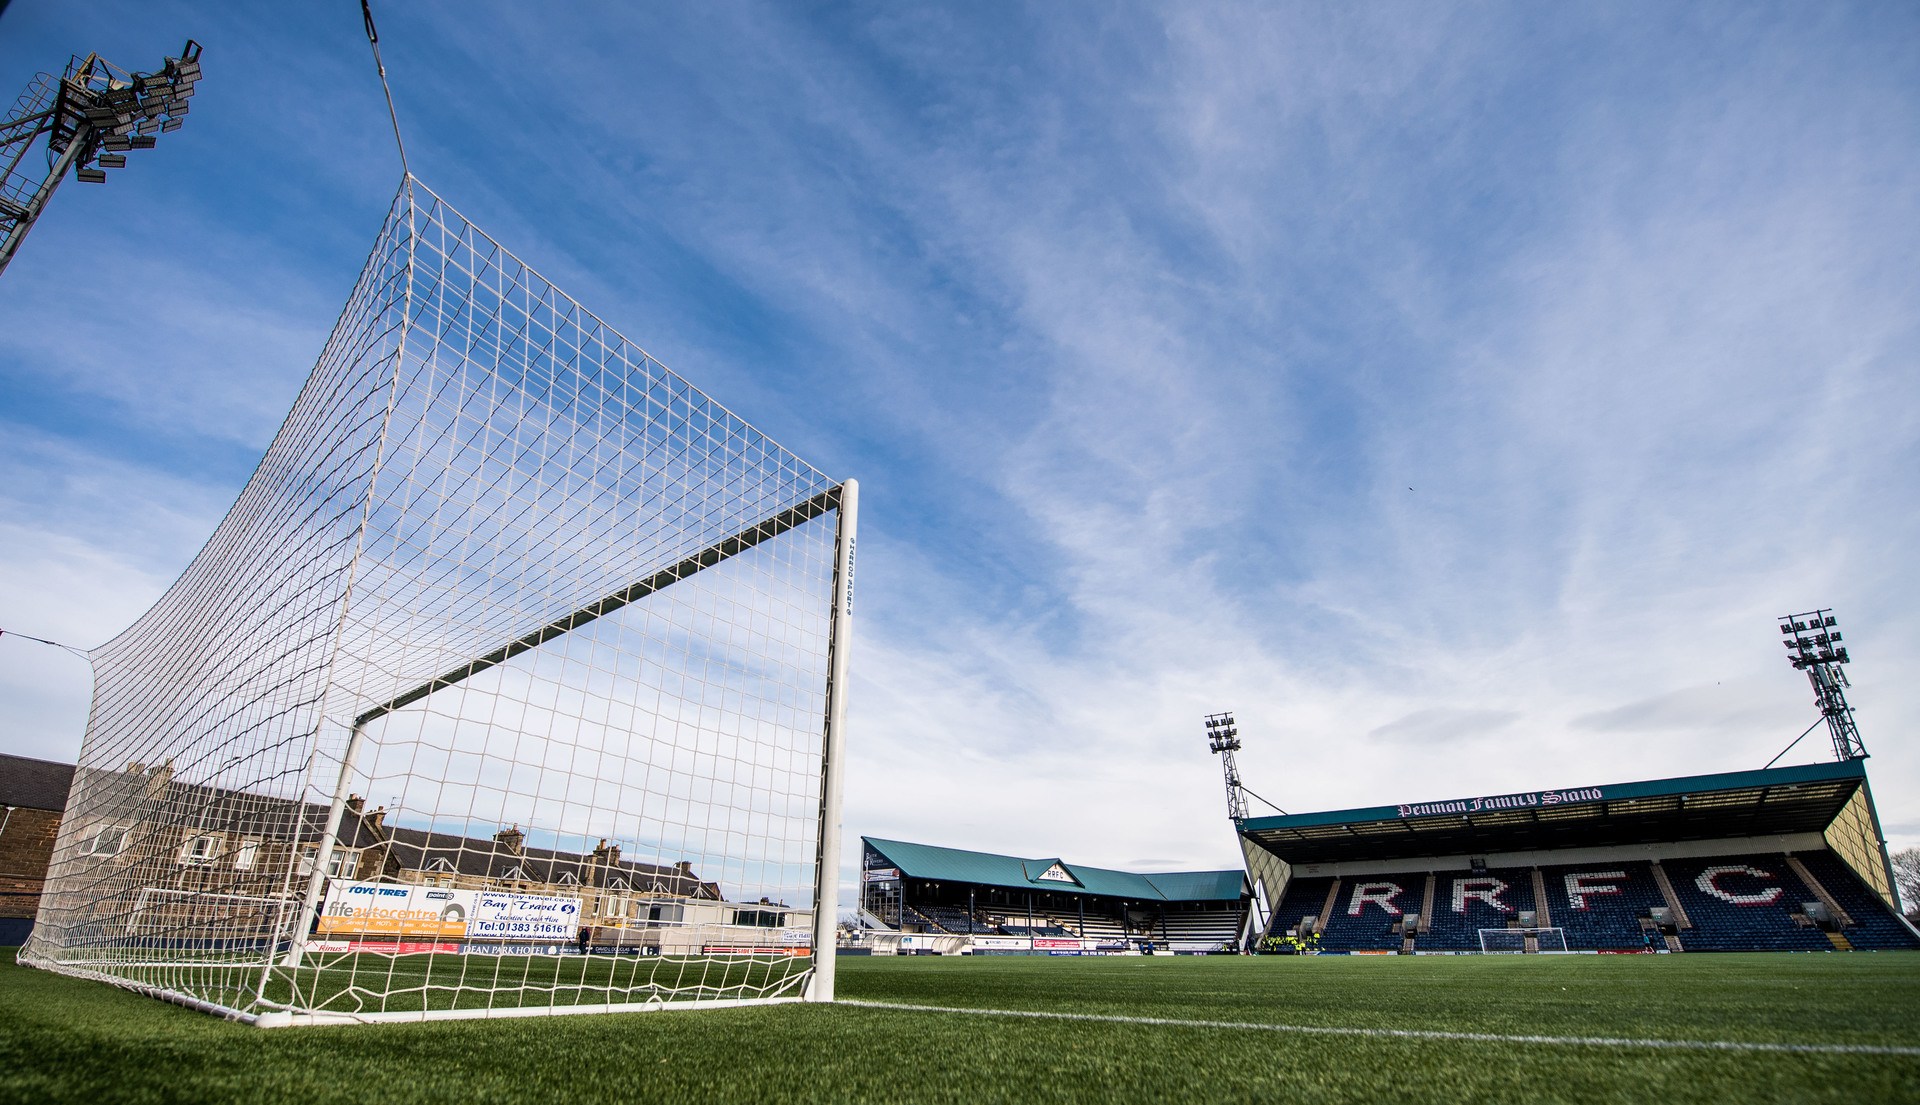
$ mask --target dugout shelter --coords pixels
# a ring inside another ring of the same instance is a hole
[[[1920,934],[1899,913],[1892,873],[1862,760],[1483,796],[1240,820],[1238,828],[1260,910],[1264,940],[1349,953],[1465,953],[1491,951],[1883,950],[1920,948]]]

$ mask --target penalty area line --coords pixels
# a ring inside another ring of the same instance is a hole
[[[1506,1034],[1432,1030],[1278,1024],[1106,1014],[939,1006],[909,1003],[838,999],[835,1004],[864,1008],[1014,1018],[1189,1028],[1239,1030],[1292,1034],[1431,1041],[1528,1044],[1583,1047],[1806,1054],[1920,1057],[1920,1047],[1810,1043],[1804,1044],[1732,1041]]]

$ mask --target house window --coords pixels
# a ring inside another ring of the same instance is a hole
[[[118,854],[125,847],[127,832],[125,828],[103,827],[96,831],[85,843],[84,850],[86,854],[98,856],[110,856]]]
[[[340,878],[354,870],[357,864],[357,853],[350,850],[337,848],[330,855],[326,873],[329,878]],[[302,850],[300,861],[300,871],[302,875],[310,875],[314,867],[317,847],[309,846]]]
[[[218,845],[217,839],[210,835],[197,835],[187,839],[182,846],[179,857],[179,863],[189,865],[196,865],[208,863],[213,859]]]
[[[261,842],[254,840],[245,840],[241,844],[235,855],[234,867],[239,870],[251,870],[256,864]]]

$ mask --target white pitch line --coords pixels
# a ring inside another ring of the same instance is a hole
[[[1498,1034],[1429,1030],[1275,1024],[1103,1014],[937,1006],[920,1004],[839,999],[835,1004],[878,1009],[1067,1021],[1237,1030],[1352,1037],[1677,1050],[1920,1057],[1920,1047],[1810,1043],[1806,1044],[1726,1041]]]

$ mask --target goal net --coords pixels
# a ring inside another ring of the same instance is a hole
[[[846,682],[856,486],[833,481],[635,347],[408,177],[322,356],[253,477],[193,563],[148,613],[97,652],[93,709],[35,929],[21,959],[261,1023],[519,1015],[832,997],[840,734]]]
[[[1512,954],[1564,952],[1568,950],[1563,930],[1556,927],[1535,928],[1483,928],[1478,930],[1482,953],[1499,953]]]

